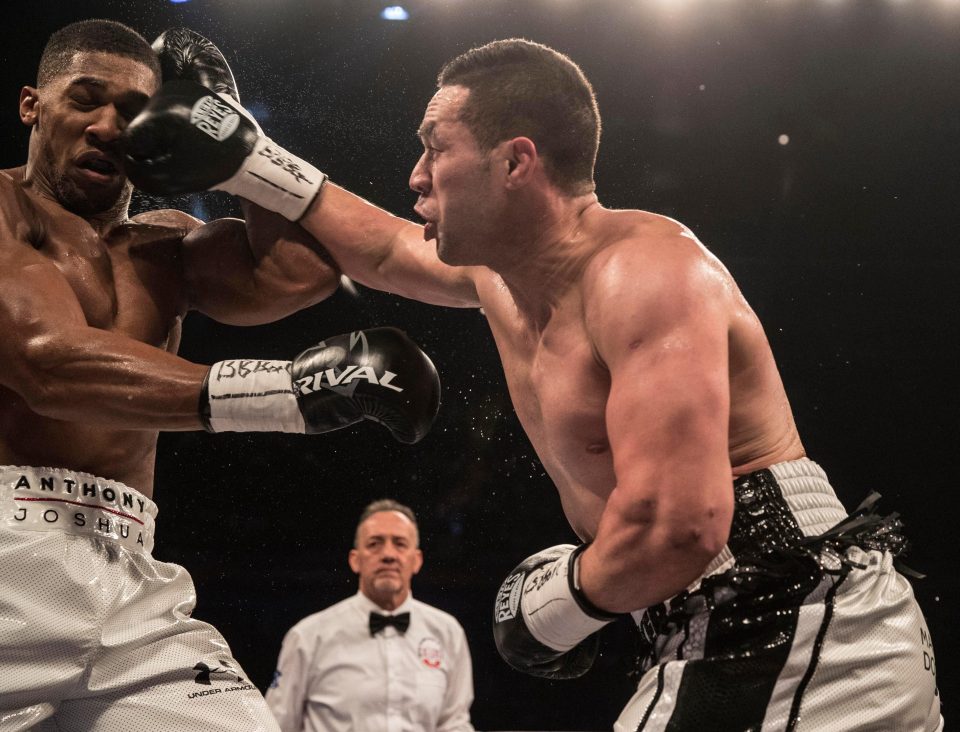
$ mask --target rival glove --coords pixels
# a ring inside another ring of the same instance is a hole
[[[439,407],[440,385],[436,369],[427,355],[403,331],[390,327],[379,327],[328,338],[298,355],[293,361],[227,360],[216,363],[209,370],[200,396],[200,413],[206,429],[212,432],[235,431],[276,431],[315,434],[340,429],[365,419],[384,424],[398,441],[411,444],[423,438],[433,423]]]

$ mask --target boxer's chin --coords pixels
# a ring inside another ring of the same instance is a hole
[[[459,266],[472,264],[468,257],[465,256],[464,247],[457,245],[455,241],[451,241],[451,238],[438,230],[436,240],[437,255],[441,262],[451,266]]]
[[[88,216],[106,213],[112,210],[119,210],[128,205],[133,187],[126,179],[120,178],[115,183],[108,185],[82,185],[67,176],[62,176],[54,184],[58,200],[65,209],[80,216]]]

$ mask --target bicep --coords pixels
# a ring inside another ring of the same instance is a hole
[[[250,325],[271,322],[323,300],[337,289],[340,273],[318,243],[303,229],[281,217],[251,205],[245,208],[247,220],[228,218],[216,220],[197,228],[184,238],[184,275],[189,306],[223,322],[236,325]]]
[[[668,530],[691,521],[698,513],[704,517],[727,514],[731,471],[728,454],[729,391],[726,317],[720,304],[710,299],[693,282],[681,280],[665,287],[634,285],[612,294],[598,307],[596,348],[609,370],[611,382],[605,417],[617,482],[612,500],[636,520],[658,522]]]

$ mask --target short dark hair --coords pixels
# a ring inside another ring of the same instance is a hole
[[[74,54],[78,52],[105,52],[133,59],[142,63],[152,70],[158,81],[160,80],[160,67],[157,55],[146,40],[137,32],[125,25],[114,21],[102,19],[92,19],[72,23],[53,33],[48,40],[40,59],[37,75],[37,86],[42,87],[61,74],[65,72]]]
[[[371,515],[381,512],[393,511],[401,514],[410,520],[414,527],[415,533],[416,545],[419,546],[419,530],[416,516],[411,508],[392,499],[379,499],[367,505],[362,512],[357,524],[355,535],[354,546],[357,547],[359,543],[359,535],[360,527]]]
[[[547,174],[555,185],[568,194],[579,195],[594,190],[593,171],[599,144],[601,124],[594,91],[582,71],[569,57],[545,45],[523,39],[515,38],[495,41],[465,52],[445,65],[438,76],[438,87],[456,85],[466,87],[470,92],[460,115],[484,152],[503,141],[516,136],[526,136],[533,140],[544,159]]]

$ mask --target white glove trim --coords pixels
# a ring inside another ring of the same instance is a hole
[[[575,596],[569,573],[571,564],[575,564],[580,554],[573,545],[565,545],[563,555],[553,562],[538,567],[528,574],[524,581],[520,604],[526,626],[532,636],[540,643],[559,652],[567,652],[587,637],[609,623],[617,616],[602,618],[587,614]]]
[[[211,432],[238,431],[275,431],[305,434],[305,424],[293,391],[290,372],[291,361],[236,359],[216,362],[208,373],[205,390],[209,412],[206,425]]]
[[[326,180],[327,176],[307,162],[291,154],[265,137],[258,137],[253,150],[233,176],[212,187],[244,198],[266,209],[277,212],[289,220],[298,221],[304,214]]]
[[[328,177],[310,164],[290,153],[265,136],[255,119],[235,100],[224,94],[216,94],[210,101],[217,100],[231,107],[254,126],[258,135],[253,149],[235,173],[228,179],[212,187],[247,199],[264,208],[279,213],[291,221],[297,221],[302,217]],[[233,122],[229,132],[235,131],[238,122]],[[230,126],[225,117],[220,125]],[[216,115],[224,117],[223,112],[218,110]],[[195,109],[206,99],[195,104]]]

